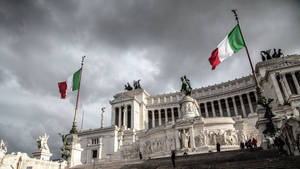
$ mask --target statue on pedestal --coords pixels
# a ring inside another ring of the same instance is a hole
[[[0,140],[0,154],[1,152],[4,156],[7,152],[7,149],[5,144],[3,140]],[[0,156],[1,158],[1,153]]]
[[[49,152],[49,148],[47,144],[47,141],[49,137],[50,136],[45,133],[45,135],[43,136],[39,136],[37,140],[36,139],[37,142],[39,151],[45,151]]]
[[[183,92],[186,96],[190,96],[192,91],[192,88],[190,84],[190,81],[185,75],[181,77],[182,87],[181,88],[181,92]]]

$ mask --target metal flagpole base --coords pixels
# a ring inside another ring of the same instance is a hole
[[[70,130],[70,134],[77,134],[78,133],[77,128],[76,122],[73,122],[72,129]]]

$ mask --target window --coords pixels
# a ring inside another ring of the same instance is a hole
[[[92,144],[99,144],[99,138],[92,138]]]
[[[98,152],[97,154],[97,150],[92,150],[92,158],[97,158]]]

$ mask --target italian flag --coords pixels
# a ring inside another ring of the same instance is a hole
[[[231,56],[235,53],[239,51],[241,48],[245,47],[245,43],[240,30],[240,26],[237,24],[229,34],[219,43],[217,47],[211,54],[210,58],[208,59],[210,63],[212,66],[212,70],[214,70],[218,64],[219,64],[226,59]]]
[[[78,90],[80,82],[80,80],[81,68],[77,71],[65,81],[59,82],[58,83],[59,91],[61,95],[61,99],[65,99],[67,95],[68,92],[69,94],[69,92]]]

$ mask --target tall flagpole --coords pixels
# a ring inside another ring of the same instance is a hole
[[[85,56],[82,56],[81,66],[80,77],[78,89],[77,96],[76,105],[74,118],[72,128],[70,131],[71,134],[76,134],[78,133],[77,128],[77,118],[78,104],[80,92],[80,88],[81,80],[82,75],[83,67]]]
[[[261,99],[261,88],[256,75],[252,62],[252,60],[251,60],[247,46],[243,36],[242,31],[240,27],[239,20],[237,12],[237,9],[233,9],[232,11],[234,15],[237,22],[238,27],[239,27],[242,38],[245,45],[245,47],[248,58],[250,65],[253,75],[256,85],[256,88],[258,99]]]

